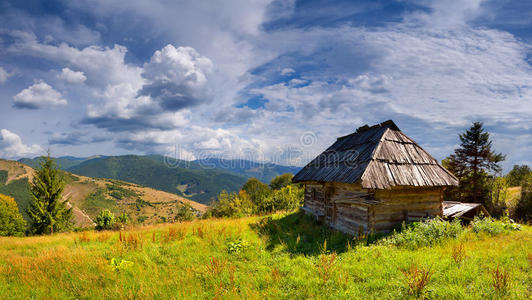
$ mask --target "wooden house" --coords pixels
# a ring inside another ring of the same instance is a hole
[[[305,184],[304,205],[302,209],[315,215],[334,228],[347,233],[355,234],[359,232],[386,232],[405,221],[411,221],[443,215],[443,191],[445,187],[458,185],[458,180],[415,142],[400,131],[395,123],[390,120],[370,127],[366,125],[359,128],[354,133],[338,138],[335,143],[313,160],[294,176],[293,181]]]

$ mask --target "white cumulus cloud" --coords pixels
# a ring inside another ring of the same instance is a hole
[[[179,47],[177,48],[172,45],[168,45],[154,53],[149,62],[144,64],[143,76],[148,82],[139,93],[142,95],[150,95],[163,109],[177,110],[204,102],[208,100],[206,84],[208,80],[207,76],[212,72],[213,64],[209,58],[202,56],[194,49],[190,47]]]
[[[33,157],[42,154],[43,150],[40,146],[36,144],[32,145],[27,145],[23,143],[20,137],[16,134],[6,129],[0,129],[0,157],[5,158],[11,159],[23,157]]]
[[[14,103],[15,107],[20,108],[38,109],[43,108],[62,106],[67,104],[67,100],[62,97],[61,93],[54,89],[44,81],[40,81],[25,89],[21,91],[21,92],[14,96]]]
[[[68,68],[63,68],[61,74],[58,75],[58,78],[70,83],[75,84],[79,84],[83,83],[87,79],[83,72],[79,71],[74,71]]]

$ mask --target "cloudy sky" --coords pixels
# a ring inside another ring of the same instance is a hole
[[[517,163],[532,163],[532,1],[427,1],[277,1],[261,0],[187,1],[107,1],[4,1],[0,1],[0,157],[11,159],[39,155],[50,149],[53,155],[89,156],[97,154],[156,153],[189,158],[216,156],[265,160],[301,166],[340,136],[350,133],[360,126],[393,119],[403,131],[440,160],[451,153],[458,143],[458,134],[475,121],[482,121],[491,133],[496,150],[507,154],[506,169]]]

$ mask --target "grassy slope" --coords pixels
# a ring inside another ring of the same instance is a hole
[[[429,267],[435,272],[427,287],[427,296],[439,299],[490,299],[495,297],[491,272],[499,265],[510,271],[510,288],[500,298],[527,299],[532,296],[532,267],[527,260],[527,254],[532,251],[532,228],[525,226],[522,231],[494,237],[478,236],[470,234],[461,241],[451,241],[442,245],[414,250],[401,249],[394,246],[360,246],[353,249],[346,248],[348,237],[315,225],[307,218],[293,214],[288,216],[278,215],[268,222],[269,234],[262,233],[258,217],[230,220],[208,220],[133,229],[123,233],[124,240],[138,241],[142,244],[134,248],[133,243],[119,242],[119,232],[63,234],[50,237],[0,238],[0,294],[8,298],[88,298],[92,299],[147,298],[165,299],[170,298],[192,299],[197,298],[303,299],[307,298],[356,299],[364,298],[387,299],[405,298],[409,296],[402,270],[414,265]],[[322,256],[319,249],[326,238],[330,250],[338,251],[338,257],[333,261],[329,280],[324,280],[324,261],[331,259],[331,254]],[[460,265],[451,258],[452,247],[460,242],[464,243],[467,257]],[[241,253],[228,254],[228,243],[240,239],[249,243],[251,247]],[[117,272],[109,265],[112,258],[130,261],[134,264]]]
[[[86,215],[93,219],[102,209],[109,209],[117,213],[127,212],[134,221],[140,218],[144,218],[146,223],[157,223],[176,215],[179,203],[188,203],[196,209],[205,212],[205,206],[174,194],[115,180],[95,179],[72,174],[65,172],[63,175],[67,183],[63,195],[74,207],[74,218],[78,226],[89,226],[91,222]],[[0,193],[12,196],[15,200],[23,216],[27,219],[26,209],[30,202],[29,186],[28,181],[33,175],[33,170],[29,167],[18,162],[5,160],[0,160]],[[5,178],[8,178],[7,185]]]
[[[86,161],[70,169],[71,173],[92,177],[116,179],[127,181],[164,191],[181,195],[198,202],[206,204],[216,197],[222,190],[237,191],[244,183],[246,179],[235,174],[216,169],[205,170],[194,164],[187,166],[182,162],[178,165],[171,167],[165,164],[161,156],[146,156],[124,155],[126,156],[104,157]],[[182,191],[177,188],[182,186]]]

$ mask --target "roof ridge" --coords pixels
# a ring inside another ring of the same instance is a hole
[[[391,119],[386,121],[370,126],[366,124],[357,128],[355,132],[343,136],[337,137],[337,140],[343,139],[353,135],[365,132],[369,130],[379,128],[386,127],[389,129],[391,128],[395,130],[400,131],[400,130],[396,124]]]

